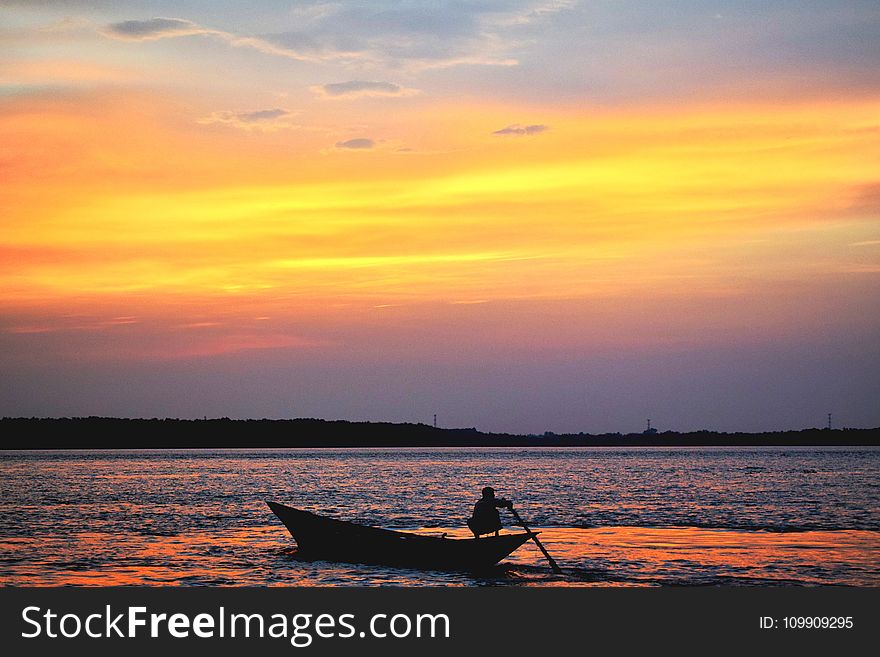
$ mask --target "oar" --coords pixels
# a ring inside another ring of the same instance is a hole
[[[547,551],[536,535],[526,524],[511,504],[508,508],[516,520],[530,536],[535,543],[539,548],[548,561],[554,573],[558,574],[562,574],[562,571],[555,561]]]

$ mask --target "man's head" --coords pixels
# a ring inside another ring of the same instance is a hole
[[[491,499],[495,497],[495,493],[494,488],[486,486],[482,490],[482,494],[483,498]]]

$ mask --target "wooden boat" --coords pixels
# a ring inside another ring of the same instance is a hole
[[[267,501],[268,506],[289,530],[303,556],[324,560],[385,565],[424,569],[473,571],[491,567],[533,537],[534,533],[517,533],[469,539],[457,539],[402,532],[372,527],[325,517],[273,502]]]

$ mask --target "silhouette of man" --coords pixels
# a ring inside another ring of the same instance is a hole
[[[502,526],[498,508],[511,508],[513,503],[502,498],[496,498],[494,488],[485,486],[482,490],[482,497],[475,503],[472,517],[466,522],[476,538],[483,534],[493,533],[497,536]]]

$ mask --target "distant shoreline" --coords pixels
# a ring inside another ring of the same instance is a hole
[[[572,447],[582,446],[613,447],[644,446],[880,446],[880,427],[865,429],[821,429],[752,433],[729,433],[704,431],[614,434],[561,434],[523,435],[482,432],[472,428],[458,429],[435,428],[426,424],[334,421],[316,419],[260,420],[207,419],[199,420],[169,419],[132,419],[97,417],[73,418],[5,418],[0,419],[0,432],[4,437],[0,449],[38,450],[53,449],[176,449],[248,448],[455,447]]]

